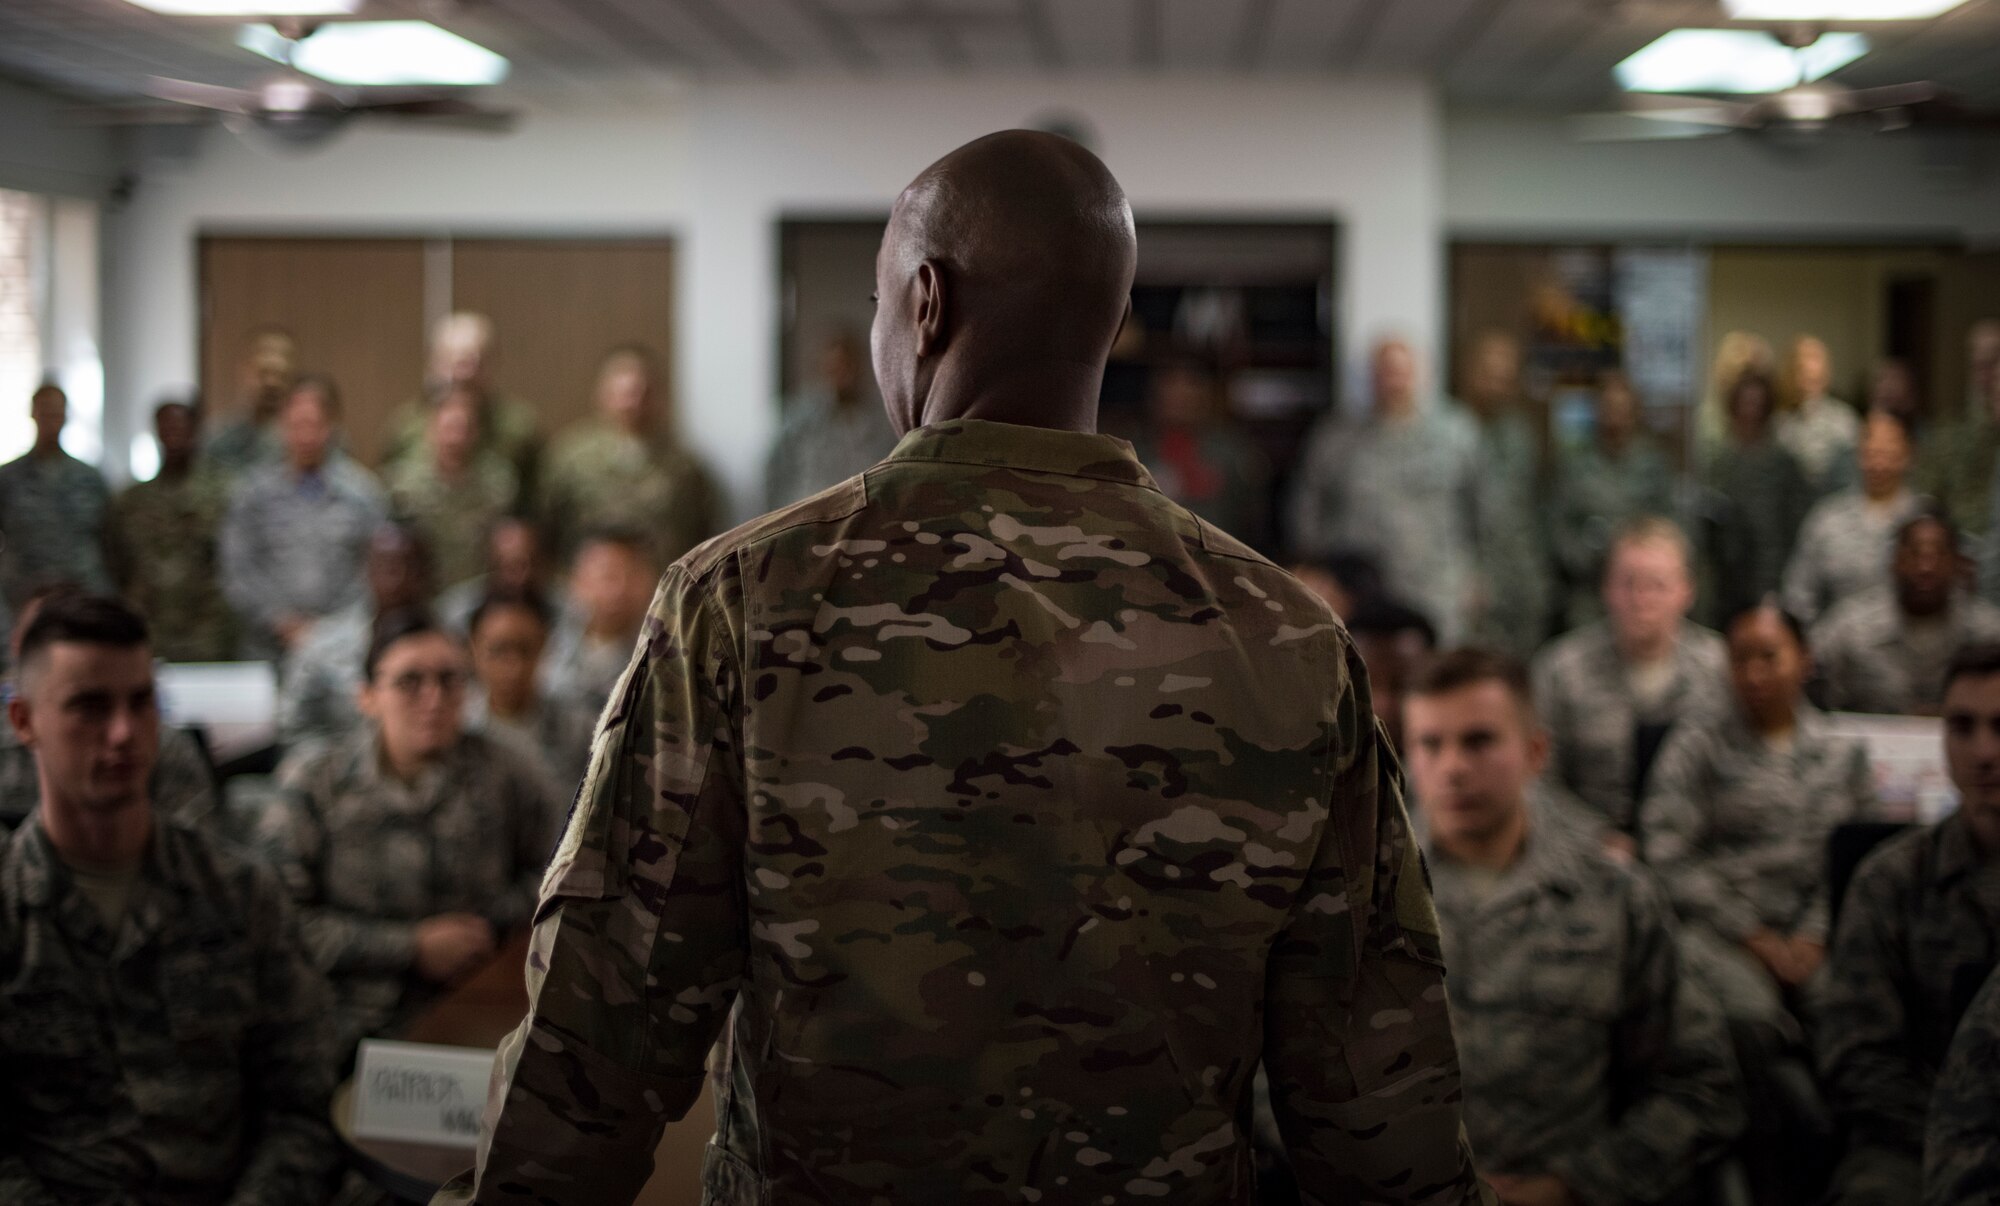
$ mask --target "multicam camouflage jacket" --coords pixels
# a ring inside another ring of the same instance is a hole
[[[718,1125],[704,1172],[709,1203],[1251,1202],[1251,1081],[1261,1060],[1298,1181],[1324,1201],[1460,1203],[1480,1200],[1463,1129],[1435,920],[1387,744],[1372,721],[1364,673],[1333,614],[1280,570],[1165,500],[1122,440],[957,420],[916,430],[866,474],[704,545],[666,573],[633,662],[601,725],[589,777],[544,884],[530,960],[531,1016],[502,1048],[476,1182],[447,1186],[439,1203],[628,1202],[646,1178],[661,1129],[697,1099],[712,1042],[730,1027],[715,1076]]]

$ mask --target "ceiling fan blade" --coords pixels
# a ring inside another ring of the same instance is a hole
[[[1847,112],[1872,112],[1886,109],[1955,104],[1957,98],[1949,90],[1930,82],[1914,82],[1906,84],[1852,90],[1844,94],[1843,101]]]
[[[463,101],[445,99],[380,105],[362,101],[353,110],[354,114],[424,123],[431,126],[442,126],[482,133],[506,133],[516,125],[518,115],[512,111],[483,108]]]
[[[161,100],[225,112],[244,113],[254,112],[259,102],[258,94],[252,91],[148,75],[141,80],[140,87],[146,94]]]
[[[1714,137],[1730,133],[1736,126],[1713,122],[1679,121],[1656,114],[1638,114],[1613,111],[1570,115],[1566,120],[1571,136],[1580,141],[1598,142],[1671,140]]]
[[[191,125],[208,123],[216,119],[213,112],[185,105],[106,104],[106,105],[72,107],[63,114],[64,123],[75,126],[138,125]]]

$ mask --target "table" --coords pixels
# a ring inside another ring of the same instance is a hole
[[[506,943],[490,962],[419,1015],[396,1037],[405,1041],[492,1049],[519,1024],[528,1009],[524,973],[528,936],[524,931]],[[473,1164],[471,1147],[353,1138],[350,1130],[351,1082],[340,1085],[332,1104],[333,1125],[357,1165],[369,1180],[401,1201],[425,1204],[440,1185]],[[683,1120],[669,1125],[655,1154],[655,1172],[636,1201],[636,1206],[698,1206],[701,1197],[700,1172],[704,1148],[714,1129],[713,1105],[707,1086]]]

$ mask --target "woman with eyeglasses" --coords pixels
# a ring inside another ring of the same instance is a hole
[[[376,624],[357,701],[366,723],[344,743],[302,749],[278,769],[283,795],[258,821],[257,842],[269,853],[301,909],[305,941],[335,986],[341,1013],[342,1055],[360,1038],[389,1033],[439,991],[482,966],[510,930],[529,921],[544,860],[563,811],[544,773],[513,747],[465,730],[462,719],[470,668],[459,640],[420,611],[386,613]]]

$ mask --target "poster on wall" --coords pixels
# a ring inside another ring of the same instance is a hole
[[[1706,307],[1707,257],[1705,250],[1691,247],[1621,247],[1616,251],[1613,278],[1614,306],[1623,326],[1623,366],[1646,411],[1649,425],[1659,432],[1678,429],[1678,416],[1698,400],[1701,380],[1700,347]]]

